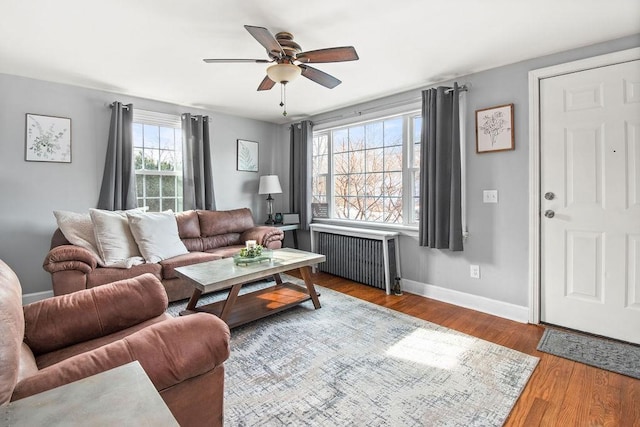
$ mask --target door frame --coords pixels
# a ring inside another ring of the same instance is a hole
[[[540,324],[541,296],[541,253],[540,182],[540,170],[541,166],[540,157],[540,81],[543,79],[605,66],[632,61],[640,59],[640,47],[620,51],[534,70],[528,72],[529,92],[529,323]]]

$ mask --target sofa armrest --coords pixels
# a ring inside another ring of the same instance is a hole
[[[229,330],[226,324],[216,317],[205,313],[199,313],[179,318],[174,318],[152,325],[129,336],[89,352],[80,354],[43,369],[20,382],[15,387],[12,400],[16,400],[85,378],[133,361],[137,359],[159,392],[188,379],[204,374],[222,364],[229,357]]]
[[[256,226],[243,232],[239,239],[242,243],[248,240],[256,240],[256,242],[266,248],[276,249],[281,247],[281,242],[284,238],[284,232],[280,229],[276,227],[266,226]]]
[[[36,355],[52,351],[122,330],[164,313],[168,304],[167,295],[161,283],[153,274],[148,273],[137,277],[120,281],[97,287],[43,300],[24,306],[25,330],[25,342]]]
[[[70,270],[80,270],[87,275],[97,267],[97,261],[90,251],[82,247],[71,245],[63,245],[52,248],[46,256],[42,267],[48,272],[52,274],[59,271]]]

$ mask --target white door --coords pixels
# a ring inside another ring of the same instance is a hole
[[[544,79],[540,81],[541,190],[541,321],[548,323],[640,344],[640,62],[639,60]]]

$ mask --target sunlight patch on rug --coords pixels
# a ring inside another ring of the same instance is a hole
[[[469,338],[449,334],[445,332],[433,331],[422,329],[417,329],[392,346],[387,350],[386,354],[390,356],[442,369],[451,369],[456,366],[461,355],[471,347],[473,340]]]

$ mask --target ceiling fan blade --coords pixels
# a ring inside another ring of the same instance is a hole
[[[274,61],[272,61],[264,59],[204,59],[202,60],[206,63],[270,63]]]
[[[245,25],[245,29],[264,47],[266,48],[269,53],[273,53],[277,56],[284,56],[284,52],[281,45],[278,42],[268,29],[261,27]]]
[[[331,89],[335,87],[341,83],[340,80],[324,72],[309,66],[303,65],[299,65],[300,68],[302,68],[302,75],[307,78],[321,85]]]
[[[270,90],[275,84],[275,82],[271,80],[268,76],[265,76],[265,77],[261,83],[260,84],[257,90],[259,91]]]
[[[303,63],[321,63],[338,62],[358,60],[359,58],[354,46],[346,46],[344,47],[338,47],[315,50],[314,51],[302,52],[297,55],[297,60]]]

